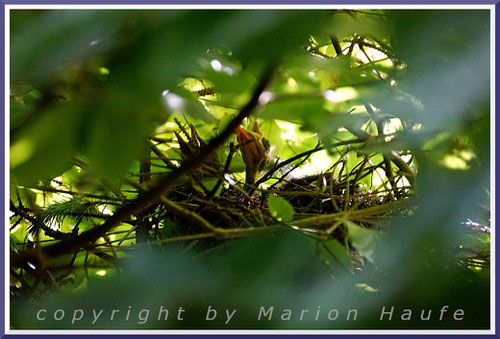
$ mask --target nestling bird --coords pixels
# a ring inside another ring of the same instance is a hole
[[[269,160],[270,154],[269,156],[270,146],[269,141],[263,137],[263,132],[259,129],[257,121],[255,122],[251,131],[247,130],[240,125],[237,129],[237,138],[246,168],[246,175],[245,182],[251,185],[255,183],[259,175]]]
[[[190,122],[188,125],[192,134],[190,135],[187,133],[179,122],[177,122],[181,128],[187,138],[187,142],[182,138],[180,134],[175,131],[173,132],[178,142],[181,153],[182,159],[189,159],[197,154],[201,151],[202,147],[206,145],[205,141],[199,136],[194,126]],[[214,154],[207,160],[201,170],[194,173],[199,179],[203,178],[205,170],[209,167],[212,171],[220,168],[220,163],[218,157]]]

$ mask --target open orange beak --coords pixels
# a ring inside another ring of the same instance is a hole
[[[249,132],[244,128],[240,125],[237,128],[237,139],[240,144],[242,144],[251,140],[253,140],[253,138]]]
[[[262,144],[262,133],[258,127],[257,123],[255,122],[252,133],[241,126],[238,126],[237,131],[237,138],[245,165],[246,165],[246,181],[248,184],[252,184],[256,182],[260,171],[264,166],[268,159],[268,155]]]

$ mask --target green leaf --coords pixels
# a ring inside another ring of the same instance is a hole
[[[360,283],[356,284],[356,286],[357,288],[364,292],[375,293],[379,291],[379,290],[372,287],[365,283]]]
[[[365,228],[358,225],[348,220],[343,220],[344,225],[346,225],[349,234],[349,238],[352,244],[357,251],[370,262],[374,262],[373,257],[378,245],[380,242],[380,235],[377,231]]]
[[[324,243],[325,247],[328,251],[343,267],[349,271],[352,271],[352,264],[350,258],[347,253],[345,247],[336,240],[330,240]]]
[[[282,222],[289,222],[293,220],[294,214],[295,212],[291,204],[285,199],[281,197],[273,196],[268,197],[268,206],[272,216],[278,220]]]
[[[271,146],[274,146],[273,152],[279,155],[283,147],[283,140],[282,136],[281,129],[275,120],[267,120],[260,124],[259,126],[265,137],[270,142]]]
[[[48,82],[53,79],[66,67],[75,64],[112,48],[119,40],[111,38],[130,17],[132,12],[100,11],[91,10],[81,11],[41,11],[20,30],[13,33],[14,42],[11,47],[11,60],[16,60],[12,64],[12,79],[39,82]],[[14,11],[12,21],[17,22],[22,11]],[[38,62],[33,62],[35,57]]]
[[[270,119],[277,119],[296,123],[302,120],[314,119],[316,112],[321,111],[325,100],[322,98],[307,97],[309,98],[294,98],[272,101],[265,106],[263,108],[259,113],[259,117]]]
[[[145,146],[145,139],[147,135],[151,130],[153,125],[149,120],[147,114],[139,114],[133,109],[136,107],[124,108],[110,105],[109,108],[103,107],[96,107],[96,118],[93,122],[89,133],[90,137],[86,142],[87,154],[91,168],[97,176],[113,182],[122,178],[126,171],[132,163],[134,159],[138,159],[143,151]]]
[[[23,246],[17,244],[24,242],[20,240],[15,236],[16,235],[10,234],[10,246],[17,249],[22,249]]]
[[[209,113],[197,98],[195,94],[181,87],[178,87],[173,90],[169,91],[164,91],[163,98],[167,107],[168,111],[176,112],[190,116],[196,119],[202,120],[205,122],[214,122],[215,118]]]
[[[71,160],[76,148],[78,131],[80,126],[78,112],[72,110],[69,104],[63,104],[50,111],[41,111],[33,122],[25,127],[17,136],[17,140],[11,140],[10,152],[11,152],[10,164],[12,177],[21,185],[31,185],[36,183],[41,179],[51,179],[69,169],[71,165]]]

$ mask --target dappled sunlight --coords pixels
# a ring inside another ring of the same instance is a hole
[[[295,178],[299,178],[307,176],[315,175],[324,171],[332,166],[333,162],[331,158],[326,151],[322,151],[316,153],[311,156],[309,160],[291,173],[290,177]]]
[[[384,66],[388,67],[392,67],[394,65],[390,58],[381,51],[374,48],[367,47],[362,50],[360,50],[358,46],[353,49],[353,55],[360,60],[365,64],[370,62],[377,63]]]
[[[472,152],[464,150],[451,154],[446,154],[440,162],[442,165],[448,168],[458,170],[466,170],[470,168],[470,166],[468,163],[476,156]]]
[[[181,110],[184,106],[183,100],[180,96],[173,93],[169,92],[169,90],[163,90],[162,95],[168,108],[174,111],[179,110]]]
[[[66,11],[16,9],[10,12],[10,150],[9,217],[11,326],[20,329],[88,329],[94,323],[57,320],[49,309],[54,305],[60,310],[114,307],[112,316],[95,324],[94,328],[167,329],[378,329],[486,329],[489,325],[490,262],[492,180],[490,171],[489,10],[333,9],[325,10],[124,10]],[[185,321],[165,312],[146,321],[127,322],[126,313],[161,303],[185,307]],[[401,307],[420,312],[422,308],[432,310],[432,319],[402,319]],[[393,320],[380,320],[380,310],[397,304]],[[37,308],[47,310],[46,321],[36,320]],[[461,307],[463,321],[454,319],[451,309]],[[356,309],[356,320],[341,316],[349,309]],[[220,316],[206,321],[207,306]]]
[[[107,273],[107,271],[105,270],[99,270],[95,272],[95,274],[101,277],[104,277]]]
[[[35,146],[31,140],[27,138],[18,141],[10,146],[10,167],[13,168],[20,165],[24,163],[33,155]]]
[[[295,124],[284,121],[276,121],[277,125],[280,127],[281,131],[281,138],[284,140],[289,140],[295,142],[297,141],[297,136],[298,126]]]
[[[358,94],[356,90],[354,88],[350,87],[340,87],[342,88],[337,88],[334,90],[326,90],[324,93],[324,98],[329,101],[333,103],[340,103],[346,101],[353,100],[357,98],[358,98]]]

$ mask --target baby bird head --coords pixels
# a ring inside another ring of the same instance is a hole
[[[251,132],[240,125],[237,129],[237,138],[246,168],[246,183],[250,184],[254,184],[257,180],[259,174],[269,160],[269,155],[270,145],[268,140],[263,137],[263,132],[259,129],[257,121],[255,122]]]

